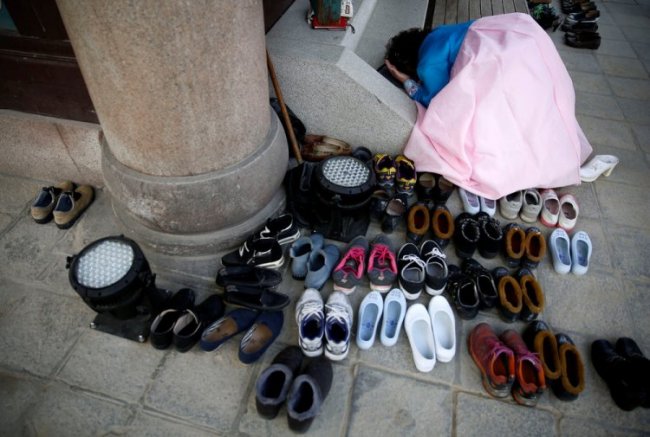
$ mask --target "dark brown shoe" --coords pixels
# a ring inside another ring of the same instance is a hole
[[[410,208],[407,217],[407,240],[412,242],[417,245],[426,234],[429,228],[430,218],[429,211],[425,205],[421,203],[417,203]]]
[[[526,346],[520,334],[513,330],[507,330],[500,335],[500,339],[514,352],[515,358],[515,381],[512,393],[517,403],[528,406],[536,406],[538,398],[544,391],[546,387],[544,372],[541,362],[537,355],[531,352]]]
[[[545,308],[545,296],[540,284],[532,273],[526,269],[522,269],[518,274],[520,287],[522,292],[523,305],[520,315],[520,319],[523,321],[529,322],[538,318]]]
[[[504,227],[503,234],[504,255],[508,266],[512,268],[519,266],[520,262],[524,255],[525,251],[525,247],[526,234],[519,224],[515,223],[510,223]]]
[[[558,350],[561,372],[560,378],[550,383],[554,393],[560,400],[567,401],[571,401],[576,400],[585,387],[585,381],[584,364],[580,353],[570,337],[565,334],[560,333],[555,336],[558,347]]]
[[[72,191],[65,192],[61,194],[53,212],[54,220],[58,228],[63,229],[70,228],[94,200],[94,188],[88,185],[83,185]]]
[[[481,373],[483,385],[487,392],[491,395],[498,398],[508,397],[515,379],[515,363],[513,351],[504,345],[496,335],[490,325],[486,323],[480,323],[472,329],[468,337],[468,348],[471,356]]]
[[[32,217],[36,223],[42,224],[47,223],[53,219],[53,212],[58,202],[60,195],[64,192],[73,192],[76,186],[70,181],[65,181],[55,186],[43,187],[41,191],[33,203],[30,210]]]
[[[533,321],[526,329],[523,334],[523,338],[530,351],[538,354],[543,367],[547,384],[549,385],[554,381],[560,378],[562,374],[557,341],[555,337],[546,323],[542,321]]]
[[[435,242],[443,249],[448,245],[454,234],[455,226],[453,217],[448,209],[442,205],[434,207],[431,220],[431,227],[433,234],[433,241]]]
[[[498,306],[501,317],[507,322],[511,323],[519,318],[523,307],[523,298],[521,289],[518,281],[510,275],[507,269],[501,267],[495,269],[492,274],[497,289],[498,299]]]
[[[524,245],[524,254],[522,260],[522,266],[532,269],[536,268],[541,260],[543,259],[546,253],[547,246],[545,238],[541,232],[537,227],[531,227],[526,230],[526,235]]]

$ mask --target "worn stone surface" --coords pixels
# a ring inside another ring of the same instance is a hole
[[[629,278],[642,279],[646,279],[650,278],[650,262],[649,260],[650,252],[648,248],[650,243],[650,237],[645,230],[612,224],[607,226],[607,242],[612,251],[613,267]]]
[[[38,401],[43,390],[42,383],[29,377],[15,376],[2,372],[0,375],[0,435],[26,435],[25,423],[29,409]]]
[[[575,90],[581,92],[587,92],[596,94],[611,95],[612,93],[611,89],[607,81],[606,77],[601,74],[597,74],[589,72],[579,71],[569,71]]]
[[[635,142],[628,123],[619,121],[606,120],[585,115],[578,116],[580,125],[593,147],[603,145],[628,150],[636,150]]]
[[[205,437],[219,435],[228,435],[226,434],[215,434],[214,430],[202,429],[182,422],[169,420],[168,416],[163,416],[158,414],[146,411],[141,411],[135,418],[132,423],[125,427],[126,435],[149,437],[168,436],[177,436],[181,435],[189,437]]]
[[[647,73],[641,62],[637,59],[633,58],[627,58],[616,56],[603,55],[599,54],[597,58],[604,73],[608,75],[615,76],[644,79],[648,77]]]
[[[614,183],[604,184],[596,185],[596,190],[598,197],[605,219],[614,223],[626,226],[631,226],[643,229],[650,229],[650,222],[646,219],[650,214],[650,194],[646,188],[625,185],[623,190]],[[625,208],[625,214],[621,214],[622,208]]]
[[[650,126],[633,124],[632,129],[637,139],[638,143],[642,150],[646,153],[650,153]]]
[[[606,96],[588,93],[576,92],[576,113],[603,118],[618,120],[624,120],[623,113],[619,107],[618,107],[616,99],[610,96]]]
[[[609,426],[609,424],[603,421],[586,420],[586,419],[570,417],[565,417],[560,420],[560,426],[559,430],[562,435],[568,435],[572,436],[581,435],[588,435],[591,437],[614,437],[641,436],[646,434],[643,431],[626,428],[620,428]],[[622,410],[620,414],[625,414]]]

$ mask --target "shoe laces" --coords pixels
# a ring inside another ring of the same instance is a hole
[[[446,255],[436,246],[434,246],[429,252],[425,254],[425,259],[426,257],[427,261],[433,256],[438,257],[444,259],[446,259]]]
[[[384,265],[393,260],[394,256],[388,247],[380,244],[381,245],[376,245],[373,251],[373,256],[377,261],[376,265]]]
[[[302,320],[309,319],[313,317],[321,318],[323,309],[321,303],[315,300],[311,301],[303,303],[298,313],[299,318],[299,322],[302,322]]]
[[[326,304],[327,317],[328,321],[332,319],[335,323],[346,325],[351,324],[350,315],[346,308],[342,305],[338,304]]]
[[[362,270],[365,259],[365,249],[358,247],[354,247],[349,250],[342,261],[339,265],[336,270],[338,271],[342,271],[345,278],[350,274],[357,276],[360,266]]]
[[[406,254],[401,257],[401,260],[409,262],[405,266],[404,270],[408,268],[414,263],[418,266],[422,268],[422,270],[426,269],[426,264],[418,255],[412,254]]]

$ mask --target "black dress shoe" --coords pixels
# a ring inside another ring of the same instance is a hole
[[[557,333],[556,338],[560,362],[561,376],[550,383],[554,393],[560,400],[567,401],[571,401],[576,400],[585,387],[585,379],[584,364],[580,353],[571,338],[567,334]]]
[[[480,303],[478,292],[475,284],[472,279],[463,273],[460,268],[454,265],[448,265],[448,272],[449,275],[446,288],[447,292],[451,297],[459,317],[466,320],[471,320],[478,314]]]
[[[216,284],[224,288],[228,285],[241,285],[265,288],[272,288],[278,285],[282,280],[282,275],[278,271],[261,267],[247,266],[229,266],[221,268],[218,272],[216,279]]]
[[[498,295],[495,283],[489,271],[477,261],[473,259],[468,259],[463,262],[462,268],[466,275],[472,279],[476,287],[479,296],[480,306],[482,308],[492,308],[496,306],[498,299]]]
[[[382,221],[381,228],[384,233],[392,233],[399,225],[402,221],[407,209],[406,202],[402,197],[395,197],[388,202]]]
[[[225,289],[224,298],[225,302],[231,304],[245,307],[251,309],[266,311],[276,311],[285,308],[290,302],[289,296],[269,289],[249,286],[244,286],[228,285]]]
[[[467,213],[462,213],[457,216],[455,222],[454,239],[456,254],[459,258],[468,259],[472,257],[477,247],[480,237],[480,233],[479,224],[471,214]]]
[[[576,48],[598,49],[601,43],[601,39],[600,35],[596,32],[590,32],[588,37],[584,32],[573,34],[574,35],[565,34],[565,43],[569,46]]]
[[[153,347],[157,349],[166,349],[172,344],[173,338],[173,329],[174,325],[180,316],[188,309],[194,307],[195,297],[195,292],[191,289],[187,288],[183,288],[173,295],[169,301],[165,305],[165,309],[160,312],[154,319],[150,328],[150,341]]]
[[[303,360],[303,355],[299,346],[289,346],[278,353],[273,360],[268,368],[263,371],[258,378],[255,386],[256,398],[256,407],[259,415],[267,419],[272,419],[276,417],[281,407],[285,401],[293,380],[300,370]]]
[[[477,220],[479,224],[480,234],[480,238],[478,244],[478,249],[480,254],[483,258],[490,259],[495,258],[499,253],[502,244],[503,236],[503,231],[498,221],[486,213],[479,213],[477,216]]]
[[[583,31],[596,32],[598,29],[598,24],[595,22],[577,22],[572,24],[566,23],[562,24],[561,30],[565,32],[572,32],[577,33]]]
[[[179,352],[185,352],[191,349],[199,340],[204,329],[212,323],[223,316],[225,310],[225,306],[220,296],[213,294],[208,297],[200,304],[183,312],[174,325],[173,330],[173,342]]]
[[[617,351],[609,341],[600,339],[593,342],[591,346],[591,357],[594,367],[599,375],[606,383],[610,391],[610,395],[617,406],[626,411],[630,411],[638,407],[646,396],[645,390],[641,387],[633,369],[628,360]]]
[[[632,338],[626,337],[622,337],[617,340],[616,345],[617,352],[634,365],[631,370],[636,385],[640,386],[641,390],[639,402],[643,408],[650,408],[650,360],[644,356],[641,350],[637,344]]]

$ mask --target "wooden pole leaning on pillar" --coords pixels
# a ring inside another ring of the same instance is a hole
[[[280,104],[281,112],[289,137],[294,155],[299,165],[303,162],[300,150],[289,115],[284,102],[282,94],[275,72],[268,50],[266,50],[267,65],[276,96]]]

